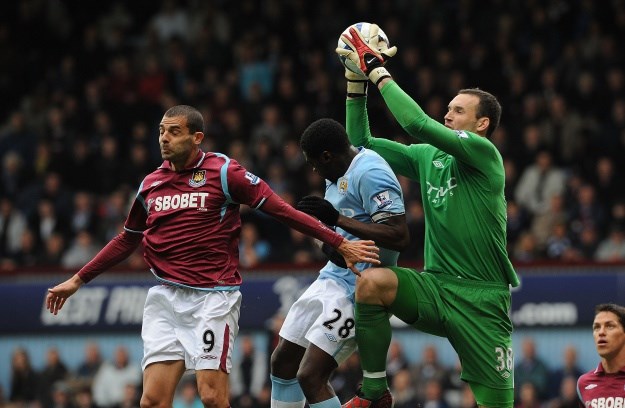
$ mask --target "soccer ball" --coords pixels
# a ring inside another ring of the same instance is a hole
[[[351,25],[344,30],[342,34],[349,34],[349,28],[352,27],[356,28],[363,36],[365,41],[368,42],[370,37],[369,38],[369,33],[371,24],[366,22],[362,22]],[[364,75],[363,73],[350,59],[340,55],[339,58],[340,61],[343,66],[354,73]],[[389,41],[387,36],[380,27],[378,34],[378,39],[386,44],[386,48],[390,47],[389,46]],[[351,49],[339,36],[338,45],[339,48],[347,49]],[[377,50],[382,51],[380,48]]]

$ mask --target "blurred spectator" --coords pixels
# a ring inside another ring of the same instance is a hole
[[[63,254],[61,260],[61,266],[70,269],[79,269],[94,258],[101,248],[102,247],[96,244],[91,233],[85,230],[77,232],[74,239]]]
[[[76,234],[81,231],[86,231],[92,234],[96,233],[98,229],[98,216],[94,204],[93,195],[84,191],[77,191],[74,196],[74,209],[70,220],[72,233]]]
[[[124,391],[123,398],[122,402],[115,407],[118,408],[140,408],[140,399],[141,397],[140,388],[137,384],[131,383],[127,383],[124,387]]]
[[[13,201],[7,197],[0,197],[0,259],[4,259],[11,258],[21,250],[22,244],[22,236],[27,228],[27,223],[25,218],[19,210],[14,205]]]
[[[459,359],[454,366],[448,368],[447,371],[446,376],[442,384],[443,388],[444,396],[445,401],[451,406],[457,406],[461,405],[463,398],[464,388],[467,384],[461,378],[462,369]]]
[[[518,398],[515,398],[515,403],[514,408],[542,408],[542,401],[538,394],[537,387],[534,383],[530,382],[525,382],[518,385],[519,391],[518,390],[519,395]]]
[[[546,249],[548,238],[553,234],[554,228],[557,224],[566,224],[569,219],[563,196],[559,194],[556,194],[551,197],[549,201],[549,206],[547,210],[541,213],[534,215],[531,225],[531,231],[536,240],[538,247],[542,250]]]
[[[590,261],[594,259],[596,251],[598,247],[599,243],[599,235],[597,231],[594,227],[588,227],[583,229],[577,238],[574,242],[575,251],[576,250],[582,259]]]
[[[65,364],[61,359],[58,348],[53,346],[46,351],[46,360],[45,365],[40,374],[40,386],[39,390],[40,396],[40,400],[44,407],[50,407],[57,404],[63,404],[66,406],[70,403],[68,394],[69,390],[65,380],[68,378],[69,372]],[[53,401],[54,392],[58,390],[57,400]]]
[[[16,199],[24,185],[29,182],[28,177],[30,176],[25,166],[24,161],[18,153],[14,151],[9,151],[2,157],[2,167],[0,170],[0,195],[8,197],[12,199]]]
[[[269,256],[271,248],[270,244],[266,240],[259,238],[259,233],[256,225],[249,223],[243,223],[242,225],[239,243],[239,255],[240,265],[247,268],[255,267]]]
[[[408,361],[406,357],[402,346],[400,342],[392,340],[389,348],[386,367],[387,381],[390,385],[393,382],[393,378],[396,373],[400,371],[408,368]]]
[[[437,348],[433,345],[428,345],[423,348],[421,361],[410,368],[415,388],[417,398],[421,401],[426,401],[427,385],[430,381],[434,381],[440,383],[445,380],[446,373],[446,369],[440,361],[438,355]]]
[[[31,365],[30,358],[26,350],[22,348],[18,348],[13,351],[11,362],[11,388],[9,396],[9,402],[19,404],[28,404],[36,401],[40,387],[40,378]]]
[[[433,379],[431,379],[426,381],[425,388],[424,399],[422,404],[424,408],[449,408],[449,404],[445,400],[443,396],[443,390],[442,385],[440,381]]]
[[[623,191],[625,187],[623,181],[622,171],[618,171],[612,158],[608,156],[603,156],[598,159],[596,165],[594,174],[592,178],[592,185],[595,185],[596,191],[597,201],[604,205],[608,205],[624,195]]]
[[[43,407],[60,408],[75,408],[74,402],[72,400],[73,393],[69,385],[64,381],[56,381],[52,386],[51,393],[50,404],[48,405],[44,403]]]
[[[260,392],[268,377],[268,368],[267,364],[268,358],[264,351],[256,348],[252,337],[248,335],[243,335],[238,340],[238,350],[240,354],[233,363],[233,368],[231,372],[231,394],[238,396],[247,394],[255,398]]]
[[[48,199],[42,199],[38,202],[36,211],[28,220],[29,227],[36,235],[38,246],[45,246],[47,241],[55,234],[63,238],[68,235],[68,228],[69,230],[68,220],[56,211],[52,202]]]
[[[562,363],[551,373],[550,377],[549,394],[548,392],[549,397],[554,398],[560,394],[564,386],[563,383],[567,378],[572,378],[576,381],[584,372],[578,365],[577,356],[577,350],[575,346],[571,345],[567,345],[563,350],[562,359]]]
[[[388,383],[391,385],[391,391],[394,398],[394,408],[413,408],[418,406],[419,402],[417,399],[409,370],[405,369],[399,369],[392,378],[392,382]]]
[[[549,401],[548,408],[579,408],[580,404],[579,399],[577,392],[577,377],[570,376],[566,376],[562,378],[559,390],[555,398]]]
[[[61,266],[65,248],[65,239],[60,233],[52,233],[44,243],[42,250],[37,260],[37,266],[48,267]]]
[[[564,186],[565,176],[562,170],[554,166],[551,153],[547,150],[542,150],[537,153],[535,163],[524,170],[521,176],[515,192],[515,200],[533,215],[541,214],[548,211],[551,197],[560,194],[564,193]]]
[[[541,399],[547,396],[550,372],[547,366],[537,354],[535,340],[530,337],[525,337],[522,341],[522,354],[514,369],[515,387],[518,394],[515,400],[524,408],[532,407]],[[525,385],[530,383],[530,387]]]
[[[521,234],[518,239],[513,248],[512,253],[512,258],[517,262],[526,263],[530,263],[542,258],[536,239],[532,233],[526,231]]]
[[[203,408],[204,406],[201,401],[198,394],[195,376],[193,376],[181,382],[179,389],[173,402],[173,408]]]
[[[95,342],[89,341],[84,345],[84,355],[83,359],[77,368],[75,372],[76,379],[80,382],[86,384],[90,387],[97,372],[102,364],[102,358],[99,345]]]
[[[93,400],[93,396],[91,390],[91,386],[78,386],[78,388],[75,392],[74,399],[74,404],[75,408],[97,408]]]
[[[123,346],[118,346],[115,351],[112,362],[104,362],[94,377],[92,390],[94,401],[100,408],[109,408],[117,406],[123,403],[127,396],[126,386],[139,386],[142,378],[140,366],[131,361],[127,349]]]
[[[561,260],[574,260],[578,258],[570,236],[567,223],[563,220],[557,220],[552,226],[551,231],[546,240],[545,247],[545,252],[548,259]]]
[[[604,239],[600,242],[595,255],[595,260],[605,262],[616,262],[625,260],[625,231],[621,225],[614,225],[610,230],[608,237]]]
[[[599,231],[603,231],[606,224],[606,211],[603,204],[597,200],[595,187],[590,184],[582,184],[579,188],[576,199],[572,206],[570,217],[571,232],[577,237],[584,228],[592,227]]]
[[[39,261],[40,255],[39,249],[35,235],[30,229],[24,230],[20,239],[20,249],[14,254],[12,258],[16,265],[23,267],[32,267],[37,265]]]

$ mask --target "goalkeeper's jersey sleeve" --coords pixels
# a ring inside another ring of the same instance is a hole
[[[494,145],[487,139],[471,132],[451,130],[426,115],[413,99],[403,92],[396,83],[391,82],[382,88],[382,94],[390,110],[407,133],[426,143],[407,145],[371,136],[366,109],[366,98],[349,99],[346,103],[346,127],[351,143],[357,146],[364,146],[377,152],[387,161],[395,172],[420,183],[426,224],[424,256],[425,270],[453,275],[468,279],[508,284],[518,286],[519,280],[509,259],[506,248],[506,202],[504,196],[505,177],[502,157]]]

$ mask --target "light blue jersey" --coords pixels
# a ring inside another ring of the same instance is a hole
[[[344,176],[338,179],[336,184],[326,180],[326,188],[325,197],[342,215],[364,223],[379,223],[392,216],[405,214],[403,195],[399,182],[387,162],[376,152],[361,147],[358,154],[354,158]],[[351,270],[340,267],[329,261],[320,271],[320,279],[333,279],[340,283],[353,296],[356,276]],[[380,248],[380,256],[381,266],[392,266],[397,264],[399,252],[391,250]],[[337,226],[336,232],[349,240],[355,240],[359,238]],[[361,271],[371,266],[371,263],[358,263],[357,268]]]

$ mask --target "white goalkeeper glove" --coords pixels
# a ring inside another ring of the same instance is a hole
[[[378,33],[380,27],[376,24],[371,24],[369,34],[369,43],[365,42],[364,38],[360,32],[353,27],[349,27],[349,34],[342,34],[341,38],[346,45],[348,45],[349,49],[344,49],[339,47],[335,50],[339,55],[348,58],[376,85],[384,78],[390,78],[391,76],[384,66],[387,60],[393,57],[397,51],[397,47],[394,46],[389,48],[384,44],[380,44]]]

